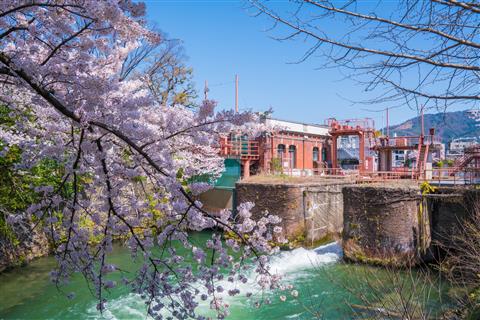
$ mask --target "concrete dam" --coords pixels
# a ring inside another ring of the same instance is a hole
[[[347,179],[316,178],[315,181],[304,179],[293,180],[273,179],[246,179],[236,184],[236,196],[238,203],[249,201],[256,203],[252,215],[259,218],[267,211],[281,217],[285,236],[294,244],[313,245],[332,239],[341,239],[345,258],[350,261],[384,265],[405,266],[434,261],[442,255],[442,248],[451,246],[452,238],[461,228],[464,221],[473,215],[480,202],[480,190],[468,186],[454,187],[436,187],[411,181],[390,181],[382,183],[362,184],[355,184]]]

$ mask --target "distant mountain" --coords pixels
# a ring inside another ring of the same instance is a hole
[[[458,138],[475,137],[480,138],[480,110],[466,110],[468,111],[449,112],[433,114],[424,114],[425,134],[428,134],[430,128],[435,128],[436,134],[437,136],[441,137],[443,143],[447,143],[453,139]],[[405,136],[403,135],[419,136],[421,129],[421,117],[415,117],[398,125],[390,126],[390,135]]]

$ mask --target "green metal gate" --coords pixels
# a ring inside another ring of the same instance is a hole
[[[239,160],[235,159],[225,159],[224,162],[225,170],[221,176],[215,181],[214,189],[220,190],[224,190],[226,192],[231,192],[232,200],[232,208],[229,208],[234,212],[236,211],[237,203],[236,196],[235,183],[240,180],[241,174],[241,165]]]
[[[235,183],[240,180],[241,172],[241,166],[239,160],[235,159],[224,159],[225,170],[219,178],[215,182],[215,188],[224,189],[235,189]]]

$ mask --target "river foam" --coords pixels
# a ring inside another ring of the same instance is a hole
[[[129,293],[118,298],[114,299],[108,301],[107,307],[103,313],[103,315],[100,315],[96,307],[96,304],[92,304],[86,311],[86,319],[99,319],[105,320],[128,319],[146,319],[146,306],[143,299],[142,300],[139,294]]]
[[[309,269],[329,263],[336,262],[341,257],[342,253],[341,247],[338,243],[334,242],[329,244],[321,246],[311,250],[303,248],[299,248],[289,251],[284,251],[273,257],[272,257],[270,265],[271,267],[271,271],[279,274],[288,276],[291,273]]]
[[[306,275],[309,270],[331,263],[338,261],[342,255],[341,247],[338,243],[334,242],[314,249],[297,248],[290,251],[283,251],[279,253],[271,258],[270,269],[272,273],[281,274],[284,278],[286,283],[293,284],[295,279]],[[146,307],[143,300],[136,294],[130,293],[107,302],[107,309],[103,316],[99,316],[96,306],[92,305],[87,311],[87,319],[144,319],[146,316]],[[231,283],[225,280],[219,281],[215,284],[225,288],[225,290],[221,295],[224,300],[232,307],[251,307],[251,299],[247,299],[244,294],[247,292],[258,292],[259,289],[255,282],[255,274],[252,270],[249,274],[247,283],[243,283],[239,282]],[[206,315],[213,315],[206,302],[199,302],[198,313]],[[229,296],[226,292],[234,288],[238,288],[243,294],[233,297]]]

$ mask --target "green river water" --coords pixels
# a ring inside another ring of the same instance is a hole
[[[225,297],[230,305],[231,314],[227,319],[311,319],[315,317],[308,310],[320,311],[323,319],[350,319],[356,316],[349,303],[361,303],[356,296],[369,290],[364,281],[367,274],[372,275],[381,280],[384,276],[385,270],[370,267],[345,264],[341,262],[341,248],[336,242],[314,249],[305,249],[301,248],[280,253],[272,259],[272,270],[283,274],[286,283],[292,284],[299,293],[298,298],[294,298],[287,292],[276,292],[266,293],[273,303],[258,308],[254,306],[253,300],[241,295],[234,297]],[[128,292],[127,288],[120,287],[110,292],[106,311],[101,315],[97,312],[95,299],[91,294],[84,279],[76,275],[62,293],[49,281],[49,273],[56,263],[52,257],[45,257],[34,261],[27,266],[13,269],[0,275],[0,319],[146,319],[145,303],[138,296]],[[127,270],[133,270],[137,265],[131,258],[127,249],[117,245],[110,258],[110,262],[115,263]],[[426,300],[424,296],[419,299],[434,311],[443,303],[440,299],[440,294],[434,290]],[[200,305],[199,314],[212,315],[207,305]],[[200,241],[205,240],[208,235],[200,233],[192,236]],[[70,300],[65,297],[71,291],[75,292],[75,298]],[[288,297],[286,302],[280,301],[281,294]],[[354,292],[350,293],[352,287]]]

